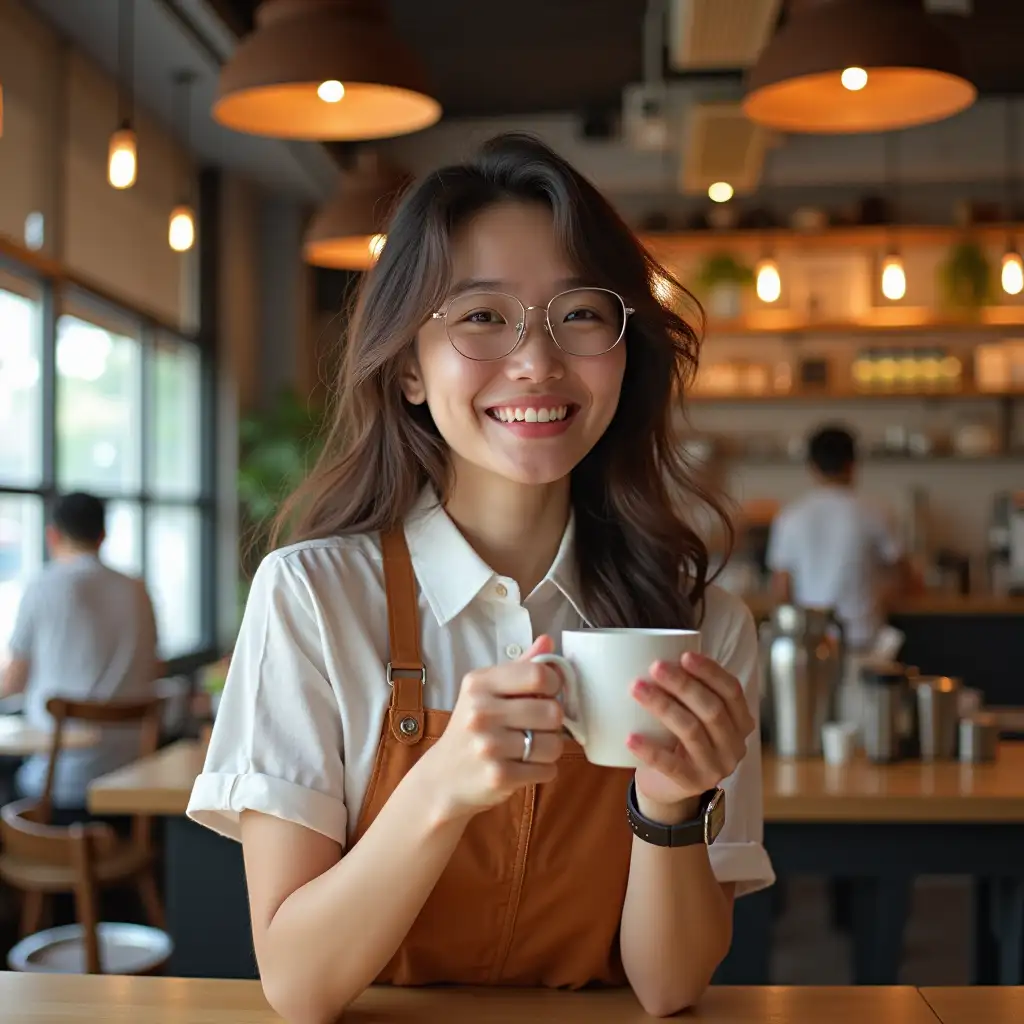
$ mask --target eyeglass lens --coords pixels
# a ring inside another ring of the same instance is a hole
[[[474,292],[455,297],[449,304],[445,318],[449,339],[458,351],[469,358],[479,360],[498,359],[508,354],[518,345],[524,328],[525,309],[516,297],[500,293]],[[624,329],[625,311],[623,300],[616,293],[600,289],[574,289],[556,296],[548,306],[548,316],[552,336],[558,347],[567,353],[581,356],[598,355],[614,347],[621,337]],[[535,316],[543,317],[543,310],[532,310]]]

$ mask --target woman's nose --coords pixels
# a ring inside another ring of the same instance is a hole
[[[545,310],[532,307],[526,311],[522,339],[510,357],[516,377],[528,377],[532,379],[548,379],[561,376],[564,370],[561,359],[561,351],[554,342],[547,325]]]

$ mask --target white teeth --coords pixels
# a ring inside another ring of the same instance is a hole
[[[535,422],[542,423],[560,421],[565,419],[568,413],[568,405],[551,408],[542,408],[530,407],[525,409],[517,407],[503,407],[492,409],[493,413],[497,419],[503,422]]]

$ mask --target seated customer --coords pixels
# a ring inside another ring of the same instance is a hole
[[[105,512],[103,502],[89,494],[72,493],[58,499],[45,535],[51,560],[25,588],[9,645],[11,659],[0,682],[0,697],[24,691],[27,722],[46,729],[52,724],[45,705],[51,697],[96,701],[141,699],[151,695],[158,668],[154,612],[143,582],[115,571],[102,563],[98,554],[105,538]],[[61,751],[52,795],[55,809],[84,809],[87,784],[94,778],[138,757],[138,728],[110,727],[103,729],[100,744],[87,750]],[[21,796],[37,797],[43,790],[47,768],[47,756],[27,758],[18,771],[15,784]]]

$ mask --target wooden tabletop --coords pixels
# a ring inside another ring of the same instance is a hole
[[[766,752],[763,769],[765,820],[769,822],[1024,822],[1024,742],[1003,742],[996,763],[972,766],[951,762],[935,763],[907,762],[884,766],[859,759],[840,767],[827,765],[821,760],[784,760]],[[184,815],[195,778],[202,769],[205,745],[193,740],[180,740],[154,754],[97,779],[89,787],[88,806],[94,814],[131,814]]]
[[[28,725],[22,715],[0,715],[0,755],[14,756],[18,757],[49,753],[53,736],[49,730],[36,728]],[[81,749],[95,746],[99,739],[99,733],[96,729],[83,726],[66,724],[62,732],[62,748],[67,749]]]
[[[93,814],[125,814],[184,815],[195,779],[202,769],[206,746],[195,740],[180,740],[148,756],[98,778],[90,784],[87,795],[88,809]]]
[[[1021,1024],[1024,1020],[1024,987],[982,987],[960,988],[924,988],[919,991],[942,1024]]]
[[[0,973],[0,997],[4,1024],[183,1024],[186,1020],[214,1024],[272,1024],[280,1019],[268,1008],[258,982],[195,979],[52,975]],[[651,1021],[628,990],[577,993],[502,989],[420,989],[376,988],[365,993],[350,1009],[344,1019],[359,1024],[434,1022],[506,1024],[647,1024]],[[936,1024],[936,1018],[917,990],[909,987],[801,988],[711,988],[697,1010],[685,1019],[710,1024],[862,1024]],[[984,1024],[1003,1024],[993,1018]]]
[[[780,759],[767,752],[764,758],[764,817],[768,822],[901,822],[932,823],[1005,822],[1024,823],[1024,742],[1002,742],[995,763],[963,766],[957,761],[929,763],[910,761],[878,766],[861,757],[843,766],[831,766],[818,759]]]

